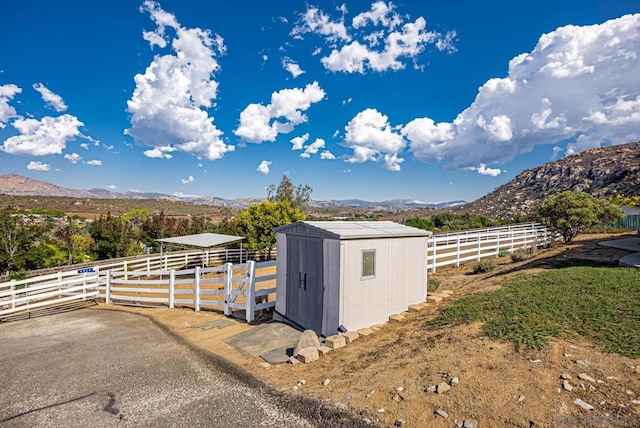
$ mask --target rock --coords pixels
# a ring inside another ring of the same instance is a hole
[[[450,381],[450,385],[453,386],[458,385],[459,381],[458,377],[453,377]]]
[[[463,428],[463,424],[465,422],[457,419],[454,419],[454,426],[457,428]]]
[[[361,328],[363,329],[358,329],[357,332],[360,336],[368,336],[374,333],[374,331],[370,328]]]
[[[625,392],[626,394],[631,396],[635,396],[635,393],[634,392],[630,390],[626,390]]]
[[[260,362],[262,363],[258,363],[257,366],[259,368],[265,369],[269,369],[271,366],[271,364],[267,362]]]
[[[529,360],[533,363],[542,363],[542,360],[540,359],[537,359],[533,360]]]
[[[394,423],[394,426],[399,427],[403,426],[405,424],[405,420],[400,418],[398,419],[396,419]]]
[[[319,353],[321,356],[325,355],[333,350],[327,346],[321,346],[317,348]]]
[[[342,336],[346,339],[346,343],[348,344],[351,343],[356,340],[359,336],[359,335],[357,332],[353,331],[349,331],[342,334]]]
[[[331,349],[333,350],[346,346],[346,338],[340,335],[333,335],[328,337],[325,340],[325,345]]]
[[[392,322],[400,322],[406,319],[405,318],[405,317],[399,314],[394,314],[389,317],[389,321]]]
[[[402,401],[402,397],[398,394],[397,393],[393,395],[392,400],[393,401],[397,403],[401,402]]]
[[[437,386],[435,385],[434,385],[427,387],[425,390],[425,392],[436,392],[437,388]]]
[[[293,355],[297,356],[302,349],[309,348],[320,348],[320,342],[316,333],[312,330],[305,330],[301,335],[299,340],[294,349]]]
[[[439,409],[435,411],[435,415],[436,414],[446,419],[447,417],[448,419],[448,413],[440,409]]]
[[[586,410],[594,410],[594,407],[591,405],[578,398],[577,397],[574,401],[575,404],[581,407]]]
[[[367,418],[364,418],[362,419],[364,423],[369,425],[370,424],[372,423],[371,419]]]
[[[296,385],[292,387],[292,390],[296,391],[300,388]]]
[[[330,380],[329,378],[326,378],[322,383],[323,386],[325,387],[329,385],[331,381]]]
[[[445,382],[441,382],[441,383],[437,385],[436,390],[437,393],[440,394],[450,390],[450,386],[446,383]]]
[[[443,300],[442,297],[433,295],[427,295],[426,301],[435,303],[439,302]]]
[[[309,363],[315,361],[319,359],[319,353],[317,348],[313,347],[308,347],[310,348],[305,348],[300,350],[295,358],[299,360],[304,363]]]
[[[293,364],[297,364],[301,363],[299,359],[296,357],[291,356],[289,359],[289,363]]]
[[[517,401],[519,402],[523,402],[525,400],[525,396],[523,395],[521,395],[519,396]]]
[[[579,365],[587,365],[590,363],[586,360],[575,360],[575,363]]]
[[[383,408],[379,408],[375,411],[377,411],[377,413],[384,413],[385,411],[385,409]]]
[[[614,376],[607,376],[607,380],[621,380],[618,377]]]
[[[438,290],[438,294],[443,295],[449,295],[449,296],[454,294],[455,293],[451,290],[445,289],[443,290]]]
[[[370,329],[374,331],[378,331],[384,327],[384,325],[382,324],[375,324],[370,327]]]
[[[423,307],[417,304],[413,304],[408,306],[409,312],[419,312],[422,308]]]
[[[584,373],[580,373],[579,375],[578,373],[578,378],[582,380],[585,380],[594,383],[596,382],[594,378],[591,377]]]
[[[565,374],[561,374],[560,378],[564,380],[568,380],[573,378],[572,377],[570,374],[563,373]]]
[[[562,385],[565,390],[569,392],[571,392],[573,388],[573,387],[569,382],[568,380],[564,380]]]
[[[375,391],[373,390],[370,391],[365,394],[366,399],[367,398],[368,398],[372,396],[373,395]]]
[[[463,428],[477,428],[478,424],[479,423],[475,420],[465,420],[463,423]]]
[[[404,391],[404,387],[400,386],[399,385],[396,389],[397,392],[402,392]]]
[[[299,386],[300,385],[304,385],[306,384],[306,380],[304,379],[302,379],[298,381]]]

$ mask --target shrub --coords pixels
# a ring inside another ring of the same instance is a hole
[[[531,258],[535,255],[534,251],[531,247],[526,249],[518,249],[511,253],[511,258],[512,262],[519,262],[527,260]]]
[[[501,249],[500,249],[498,253],[498,257],[507,257],[505,256],[509,255],[509,250],[505,248]]]
[[[491,271],[496,268],[496,264],[494,260],[482,260],[475,265],[473,269],[473,274],[486,273]]]

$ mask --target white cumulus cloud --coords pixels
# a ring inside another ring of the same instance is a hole
[[[87,165],[96,166],[100,166],[102,165],[102,161],[100,160],[90,160],[86,162]]]
[[[46,105],[58,112],[62,112],[67,110],[67,106],[60,95],[56,94],[46,87],[41,83],[33,83],[33,89],[40,93],[42,98]]]
[[[46,155],[59,154],[65,149],[68,142],[72,141],[78,137],[83,137],[79,129],[83,124],[74,116],[67,114],[56,117],[52,117],[46,116],[39,120],[30,118],[26,119],[17,119],[12,122],[12,126],[21,134],[7,139],[0,148],[3,151],[10,154],[21,155],[42,156]]]
[[[157,54],[144,73],[135,75],[136,88],[131,98],[127,103],[131,126],[125,133],[132,136],[137,144],[144,146],[157,147],[172,145],[176,150],[213,160],[223,157],[225,153],[234,150],[234,146],[225,144],[221,138],[222,132],[216,128],[207,110],[213,106],[212,102],[217,96],[218,83],[213,79],[213,75],[220,67],[215,57],[224,53],[226,48],[221,37],[206,29],[182,27],[173,14],[165,11],[155,2],[147,0],[143,4],[141,11],[149,13],[157,28],[153,31],[143,31],[143,38],[149,42],[151,48],[171,49],[174,53]]]
[[[325,147],[325,141],[321,138],[317,138],[313,143],[304,147],[304,152],[300,154],[300,157],[305,158],[310,158],[310,156],[317,153],[320,149]]]
[[[0,85],[0,129],[5,128],[8,120],[17,116],[16,110],[8,103],[18,94],[22,92],[21,88],[13,84],[6,84],[4,85]]]
[[[28,171],[29,170],[40,171],[49,171],[51,168],[49,164],[44,163],[37,161],[31,161],[27,166]]]
[[[272,161],[269,161],[263,160],[259,165],[256,170],[261,173],[266,175],[270,173],[270,166],[272,163]]]
[[[309,109],[311,104],[319,102],[325,97],[325,93],[316,81],[303,88],[284,89],[273,93],[271,97],[271,103],[267,105],[259,104],[250,104],[240,113],[240,123],[234,134],[249,142],[260,143],[267,141],[273,142],[279,133],[289,133],[298,125],[307,121],[307,117],[303,112]],[[285,119],[280,121],[275,119]]]
[[[305,133],[304,135],[296,137],[295,137],[289,141],[293,144],[292,149],[293,150],[302,150],[304,147],[305,142],[309,139],[309,133]]]
[[[400,134],[394,131],[388,121],[388,117],[374,109],[368,108],[357,114],[346,126],[345,145],[353,151],[352,155],[345,161],[352,163],[362,163],[368,161],[383,161],[386,168],[390,171],[398,171],[401,169],[400,164],[405,160],[398,156],[405,148],[406,142]]]
[[[403,127],[402,134],[410,141],[410,149],[418,160],[425,162],[444,162],[451,168],[465,168],[508,161],[518,154],[529,152],[536,144],[555,144],[554,157],[560,152],[559,143],[569,140],[564,153],[569,154],[606,143],[619,144],[640,140],[640,72],[640,14],[625,16],[596,25],[584,26],[564,26],[541,36],[533,50],[515,57],[510,61],[507,76],[503,78],[492,78],[480,87],[475,100],[451,122],[436,123],[429,117],[413,119]],[[494,169],[483,167],[475,170],[488,175],[498,174]]]
[[[324,160],[332,160],[336,159],[335,155],[328,150],[326,150],[322,152],[320,157]]]
[[[152,158],[159,158],[170,159],[173,157],[170,153],[176,150],[173,146],[159,146],[152,149],[146,150],[142,153],[147,157]]]
[[[194,182],[194,177],[192,176],[187,177],[189,178],[182,178],[181,180],[182,184],[190,184]]]
[[[70,161],[71,163],[75,164],[79,161],[82,160],[82,157],[78,154],[74,152],[75,153],[70,154],[66,154],[65,153],[64,158]]]
[[[311,6],[299,16],[299,20],[291,32],[294,38],[300,38],[304,34],[309,33],[321,36],[331,49],[331,53],[320,59],[325,68],[333,72],[364,73],[369,70],[376,72],[405,69],[407,60],[416,64],[419,56],[425,51],[427,46],[434,45],[440,51],[455,51],[455,30],[444,34],[426,29],[426,21],[424,17],[419,17],[414,21],[410,21],[408,15],[398,13],[394,4],[390,2],[377,1],[371,4],[371,10],[357,14],[353,19],[350,26],[345,25],[346,8],[340,8],[341,18],[335,19],[316,7]]]
[[[283,61],[283,66],[287,72],[288,71],[291,74],[293,78],[296,78],[305,73],[298,64],[286,57]]]
[[[487,168],[486,164],[481,163],[478,167],[469,167],[465,168],[468,170],[475,171],[481,175],[485,175],[493,177],[495,177],[502,173],[502,170],[498,168]]]

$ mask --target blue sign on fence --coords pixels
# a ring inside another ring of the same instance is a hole
[[[78,274],[87,273],[95,272],[94,268],[93,267],[89,267],[89,268],[78,269],[77,272]]]

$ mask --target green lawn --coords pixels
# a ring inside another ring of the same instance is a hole
[[[640,270],[635,268],[603,267],[570,267],[548,271],[534,276],[522,276],[510,281],[499,290],[470,296],[461,299],[444,309],[439,316],[427,323],[427,328],[434,329],[448,325],[484,321],[483,333],[491,338],[512,341],[518,348],[525,346],[532,348],[542,348],[551,337],[569,337],[578,334],[590,339],[608,352],[615,352],[634,358],[640,357]]]

